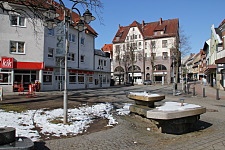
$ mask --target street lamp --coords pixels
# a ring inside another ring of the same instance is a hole
[[[175,82],[176,81],[175,78],[175,61],[176,57],[173,53],[172,57],[173,63],[173,95],[176,95]]]
[[[63,20],[65,31],[65,38],[66,41],[65,46],[65,74],[64,72],[65,78],[64,83],[63,109],[64,117],[63,122],[65,125],[68,121],[68,96],[67,83],[68,65],[68,61],[69,43],[69,39],[68,41],[69,35],[69,28],[72,23],[72,11],[75,9],[79,13],[80,19],[79,21],[74,28],[75,29],[79,31],[77,32],[81,32],[88,28],[85,25],[85,23],[89,24],[91,21],[95,20],[95,17],[93,16],[92,15],[88,9],[87,9],[86,10],[82,17],[80,11],[74,6],[80,3],[82,3],[86,5],[86,9],[87,8],[88,8],[88,4],[86,2],[82,1],[78,1],[70,0],[74,3],[71,8],[68,15],[67,9],[64,4],[62,0],[59,0],[62,10],[63,8],[64,16],[64,20]],[[51,27],[54,28],[54,24],[55,22],[53,17],[57,18],[57,15],[54,15],[55,11],[53,13],[52,9],[49,9],[49,15],[47,12],[46,17],[50,18],[47,21],[47,27],[53,26]]]

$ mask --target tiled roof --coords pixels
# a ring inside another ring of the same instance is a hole
[[[225,19],[224,19],[219,26],[220,27],[221,26],[225,23]]]
[[[103,51],[113,51],[113,44],[106,44],[100,49]]]
[[[163,20],[159,19],[161,20],[156,22],[144,23],[144,22],[141,24],[136,21],[135,21],[131,24],[128,26],[122,27],[124,26],[119,26],[119,28],[112,42],[115,43],[120,43],[124,42],[128,33],[130,28],[133,27],[137,27],[140,31],[140,32],[146,40],[147,39],[151,39],[158,38],[175,36],[178,34],[179,26],[179,19],[175,19]],[[164,31],[164,34],[156,35],[154,33],[158,31]]]
[[[53,6],[49,4],[51,3],[50,1],[52,0],[27,0],[23,1],[17,0],[11,0],[8,2],[12,3],[22,5],[35,7],[48,9],[49,8]],[[64,14],[63,9],[60,4],[54,1],[52,1],[53,4],[56,9],[56,13],[60,14],[59,15],[58,20],[63,20],[64,18]],[[74,22],[73,26],[76,26],[76,22],[77,24],[80,19],[80,17],[77,13],[73,12],[72,13],[72,21]],[[86,32],[94,34],[95,36],[99,35],[97,33],[90,25],[86,24],[85,24],[87,27]],[[67,8],[66,9],[69,13],[69,9]]]

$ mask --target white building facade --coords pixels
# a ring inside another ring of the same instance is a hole
[[[64,76],[65,70],[64,66],[65,46],[65,34],[59,34],[59,30],[64,31],[64,26],[60,23],[54,29],[48,29],[43,26],[43,22],[36,18],[30,18],[26,16],[18,15],[10,15],[0,9],[0,17],[1,21],[0,32],[0,42],[1,48],[0,55],[1,59],[0,68],[0,86],[7,91],[18,91],[18,87],[23,86],[26,90],[31,83],[40,83],[40,91],[53,90],[63,90],[64,86]],[[110,85],[110,82],[105,82],[100,86],[100,82],[94,82],[100,79],[99,73],[104,71],[104,76],[110,76],[110,72],[105,71],[110,69],[110,63],[106,63],[103,70],[98,70],[95,61],[101,57],[106,61],[110,61],[110,58],[103,56],[99,56],[95,55],[95,38],[97,37],[97,33],[88,25],[86,30],[82,32],[78,32],[73,26],[70,26],[68,39],[69,41],[68,64],[68,89],[95,88],[99,87],[106,87]],[[18,5],[12,5],[12,7],[18,7],[26,9]]]
[[[180,38],[178,33],[179,29],[179,23],[178,19],[163,20],[160,17],[160,21],[148,23],[142,22],[142,24],[135,21],[128,26],[120,26],[113,40],[113,65],[114,77],[116,81],[121,80],[121,82],[131,82],[132,75],[134,79],[134,84],[141,84],[145,80],[151,80],[157,82],[169,84],[173,79],[173,61],[171,56],[173,55],[171,51],[176,47],[176,40]],[[126,57],[126,53],[133,53],[129,56],[133,55],[133,61],[129,62],[124,59]],[[127,77],[129,81],[125,81]],[[128,77],[125,75],[128,74]]]

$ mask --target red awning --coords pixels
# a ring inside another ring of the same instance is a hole
[[[43,63],[31,62],[14,62],[14,68],[17,69],[44,69],[44,63],[42,62]]]

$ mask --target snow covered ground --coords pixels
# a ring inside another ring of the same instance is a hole
[[[71,135],[76,135],[85,132],[91,123],[97,118],[104,118],[108,119],[108,126],[112,126],[119,123],[113,118],[112,112],[113,105],[109,103],[103,103],[95,105],[89,106],[84,106],[77,108],[72,109],[68,109],[68,120],[69,124],[65,125],[61,123],[54,124],[53,121],[58,120],[62,122],[63,118],[63,109],[59,109],[49,110],[45,109],[33,110],[29,110],[25,112],[20,113],[14,112],[6,112],[0,109],[0,119],[1,117],[0,127],[14,127],[16,130],[16,136],[23,136],[28,137],[32,139],[32,141],[38,141],[42,138],[39,133],[35,127],[39,128],[41,134],[54,136]],[[124,107],[116,110],[118,115],[125,115],[129,114],[129,108],[130,104],[124,104]]]

